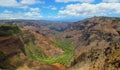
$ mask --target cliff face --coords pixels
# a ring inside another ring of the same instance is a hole
[[[119,56],[120,42],[120,32],[119,34],[120,28],[120,19],[116,18],[100,17],[93,17],[95,18],[90,18],[85,20],[81,22],[74,23],[74,26],[71,26],[71,29],[68,29],[67,32],[73,31],[77,33],[75,34],[77,35],[71,34],[71,39],[73,39],[73,43],[76,45],[75,50],[75,52],[76,58],[72,64],[73,66],[74,67],[69,70],[118,70],[120,68],[119,65]],[[79,31],[80,33],[77,32]],[[81,28],[82,26],[82,30]]]

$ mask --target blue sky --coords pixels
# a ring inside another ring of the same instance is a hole
[[[41,20],[72,20],[70,21],[85,19],[83,18],[87,18],[95,16],[103,16],[116,17],[120,17],[120,0],[0,0],[0,19],[24,19]]]

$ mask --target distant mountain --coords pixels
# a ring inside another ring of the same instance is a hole
[[[4,23],[11,24],[17,24],[17,25],[22,27],[25,26],[34,26],[42,29],[42,27],[46,27],[50,29],[51,30],[59,31],[63,31],[66,27],[69,23],[70,25],[70,22],[59,22],[55,21],[41,20],[0,20],[0,24],[6,24]]]
[[[0,24],[15,24],[19,27],[24,28],[28,28],[28,30],[34,30],[31,28],[37,28],[37,31],[44,35],[50,36],[59,37],[59,33],[64,32],[62,31],[66,30],[66,27],[70,24],[72,23],[70,22],[60,22],[54,21],[40,20],[0,20]]]

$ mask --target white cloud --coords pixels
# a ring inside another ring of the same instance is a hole
[[[40,9],[38,8],[30,8],[31,11],[36,12],[40,12]]]
[[[54,6],[50,5],[48,6],[44,6],[43,8],[54,10],[56,10],[58,9]]]
[[[93,0],[54,0],[57,2],[62,2],[66,3],[71,2],[76,2],[87,3],[91,3],[95,1]]]
[[[40,9],[38,8],[31,8],[29,12],[15,12],[17,13],[10,11],[6,10],[2,13],[0,15],[0,19],[39,19],[44,17],[40,14]]]
[[[5,7],[13,7],[16,6],[14,7],[18,6],[17,7],[20,6],[22,6],[15,0],[0,0],[0,6]]]
[[[21,2],[19,3],[25,4],[29,4],[27,5],[31,4],[42,3],[45,3],[41,0],[21,0]]]
[[[52,19],[50,18],[55,19],[66,18],[66,16],[58,15],[54,16],[47,16],[47,18]]]
[[[57,10],[57,8],[55,7],[50,8],[53,10]]]
[[[120,0],[102,0],[103,2],[110,3],[120,3]]]
[[[28,17],[33,19],[37,18],[41,18],[42,17],[40,13],[40,9],[38,8],[32,8],[31,7],[30,12],[26,12],[24,15]]]
[[[38,8],[32,8],[28,5],[36,4],[39,3],[39,4],[43,3],[43,0],[18,0],[20,1],[16,0],[0,0],[0,7],[8,7],[12,8],[10,7],[19,8],[26,8],[20,11],[18,9],[18,12],[16,12],[13,10],[7,10],[7,9],[4,11],[0,13],[0,19],[39,19],[43,17],[41,14],[40,9]]]
[[[120,10],[119,6],[120,8],[120,3],[106,3],[92,4],[84,3],[82,4],[71,4],[66,6],[64,10],[60,10],[59,13],[60,15],[71,16],[81,17],[80,16],[82,17],[87,16],[105,16],[109,15],[113,14],[111,15],[120,14]]]
[[[40,3],[40,4],[45,2],[41,0],[20,0],[19,2],[16,0],[0,0],[0,7],[12,7],[23,8],[27,8],[29,6],[27,5],[37,4],[35,3]]]

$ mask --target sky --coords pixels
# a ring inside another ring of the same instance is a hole
[[[95,16],[101,16],[116,17],[120,17],[120,0],[0,0],[0,18],[1,20],[6,19],[18,19],[41,20],[66,20],[70,21],[79,20],[86,18],[92,17]]]

